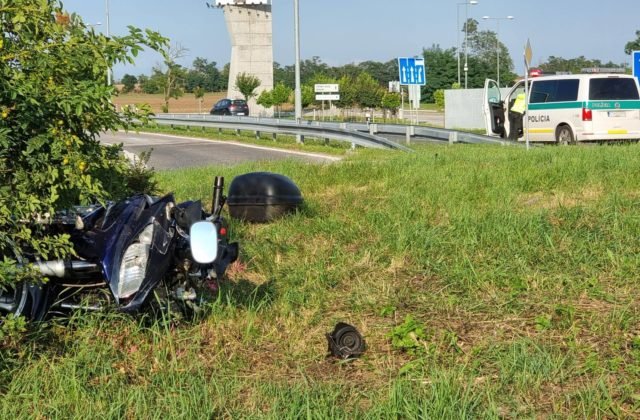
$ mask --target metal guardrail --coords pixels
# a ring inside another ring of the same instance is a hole
[[[277,134],[297,135],[324,139],[328,139],[348,142],[352,144],[370,148],[383,148],[396,149],[404,151],[412,151],[411,149],[398,143],[376,135],[356,130],[344,124],[336,126],[321,124],[317,122],[305,121],[299,124],[294,121],[269,118],[237,117],[231,116],[216,116],[196,114],[162,114],[152,119],[158,124],[195,127],[205,127],[235,130],[243,130],[256,132],[258,137],[263,132]]]
[[[359,124],[352,127],[358,130],[367,130],[371,133],[383,136],[388,135],[401,136],[405,136],[407,144],[414,142],[422,142],[435,140],[452,143],[477,144],[510,145],[522,146],[520,144],[510,140],[491,137],[483,135],[460,131],[431,127],[389,124]]]
[[[285,119],[227,116],[216,116],[201,114],[160,114],[154,118],[155,122],[162,125],[169,125],[218,128],[223,129],[252,131],[258,134],[262,132],[277,134],[297,135],[343,141],[364,147],[399,149],[405,151],[412,150],[399,142],[402,141],[407,144],[437,141],[451,143],[507,145],[523,146],[518,142],[465,132],[439,128],[396,124],[323,122],[317,121],[303,121],[300,125],[294,121]]]

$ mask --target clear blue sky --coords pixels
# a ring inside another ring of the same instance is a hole
[[[464,0],[300,0],[301,38],[302,58],[317,56],[330,65],[340,65],[368,60],[385,61],[401,56],[411,56],[436,43],[445,48],[457,46],[456,17],[459,9],[461,26],[465,15]],[[635,31],[640,29],[640,0],[480,0],[478,5],[468,7],[469,16],[480,21],[480,29],[496,30],[496,21],[483,21],[482,16],[502,17],[513,15],[514,21],[500,21],[500,38],[510,50],[518,72],[522,72],[522,50],[529,37],[533,48],[533,64],[540,63],[551,55],[571,58],[580,56],[618,63],[632,62],[624,53],[624,45],[635,37]],[[204,57],[222,67],[230,59],[230,45],[222,9],[207,9],[205,0],[109,0],[112,35],[125,34],[128,25],[157,30],[172,41],[189,49],[188,55],[181,63],[189,66],[195,57]],[[293,0],[273,0],[274,44],[274,59],[282,65],[292,64],[294,60],[293,17]],[[105,0],[65,0],[64,5],[68,11],[78,13],[86,23],[103,22],[99,30],[105,30]],[[114,75],[150,73],[150,69],[161,61],[157,54],[145,53],[139,57],[135,68],[116,67]]]

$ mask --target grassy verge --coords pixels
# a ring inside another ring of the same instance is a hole
[[[415,155],[366,150],[339,163],[320,166],[289,162],[163,172],[159,178],[165,189],[175,191],[180,199],[197,198],[209,201],[213,174],[231,177],[252,170],[270,170],[288,175],[301,187],[307,202],[301,213],[268,225],[233,224],[232,233],[241,243],[241,261],[230,270],[228,284],[202,321],[175,325],[156,320],[111,316],[77,316],[68,323],[50,326],[3,350],[0,404],[5,417],[224,417],[308,418],[633,417],[640,415],[640,307],[638,303],[640,248],[640,148],[633,146],[611,147],[522,149],[493,147],[420,147]],[[369,348],[362,358],[348,364],[326,358],[325,336],[339,320],[355,324],[365,336]]]
[[[321,153],[340,156],[346,154],[351,148],[351,144],[344,142],[331,140],[326,142],[324,139],[305,138],[305,144],[297,144],[295,136],[279,135],[274,139],[270,134],[264,134],[258,139],[253,132],[241,132],[238,134],[233,130],[221,130],[208,128],[178,127],[151,125],[139,126],[141,132],[159,133],[202,138],[224,141],[232,141],[242,143],[260,145],[269,147],[300,151]]]

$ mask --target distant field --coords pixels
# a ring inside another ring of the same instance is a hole
[[[208,112],[215,103],[226,96],[226,92],[218,92],[205,94],[201,110],[193,94],[186,94],[178,99],[171,99],[169,103],[169,112],[178,113],[187,113]],[[163,94],[126,93],[115,97],[112,102],[118,106],[131,105],[146,103],[150,104],[153,110],[156,114],[162,112],[163,98]],[[439,111],[438,107],[434,104],[422,104],[420,109]],[[291,112],[294,108],[292,104],[285,104],[281,107],[283,112]]]
[[[196,100],[193,94],[186,94],[178,99],[171,99],[169,102],[169,112],[180,113],[186,113],[209,112],[214,103],[226,96],[226,92],[217,92],[215,93],[209,93],[205,94],[201,109],[199,106],[199,101]],[[113,103],[118,106],[129,105],[135,105],[145,103],[149,104],[154,112],[158,113],[162,112],[163,98],[163,94],[146,94],[128,93],[126,94],[121,94],[113,99]]]

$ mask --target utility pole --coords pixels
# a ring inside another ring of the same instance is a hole
[[[299,10],[299,0],[294,0],[294,9],[295,53],[295,118],[297,123],[300,124],[302,120],[302,103],[300,67],[300,33]],[[304,143],[304,138],[299,135],[295,137],[298,143]]]
[[[110,19],[109,4],[109,0],[105,0],[106,12],[106,35],[109,39],[110,35]],[[112,80],[111,69],[109,65],[107,64],[108,65],[107,72],[107,84],[109,87],[112,83]]]
[[[483,16],[483,20],[496,20],[497,24],[496,41],[497,67],[496,71],[497,73],[497,82],[499,88],[500,86],[500,43],[499,39],[500,25],[500,20],[513,20],[515,16],[497,17]]]
[[[459,24],[460,6],[464,6],[468,9],[468,5],[477,5],[479,2],[476,0],[466,0],[465,2],[457,3],[457,9],[456,7],[457,17],[456,22],[457,44],[457,66],[458,86],[461,86],[461,71],[460,66],[461,62],[460,57],[460,31]],[[465,52],[466,50],[466,44],[467,40],[466,33],[466,21],[465,24]],[[467,21],[468,19],[468,11],[467,12]]]

